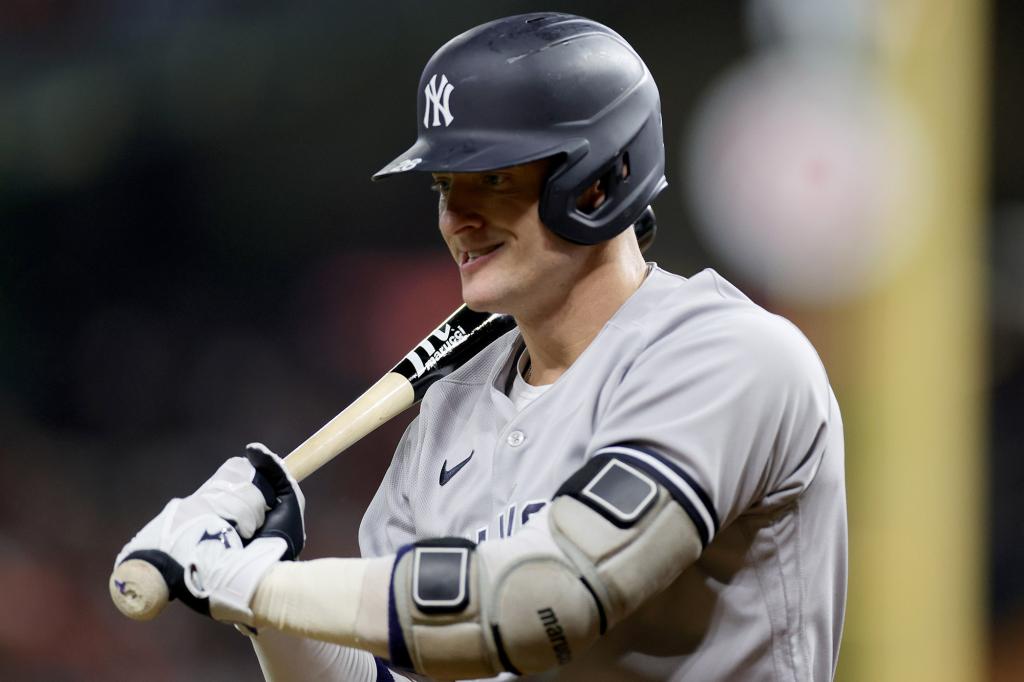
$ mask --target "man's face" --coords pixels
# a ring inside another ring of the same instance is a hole
[[[464,302],[475,310],[507,313],[517,316],[542,314],[566,294],[584,260],[579,253],[587,247],[572,244],[556,236],[542,224],[538,212],[540,192],[549,168],[549,159],[523,165],[477,173],[434,173],[434,188],[439,194],[439,224],[442,235],[460,270]]]

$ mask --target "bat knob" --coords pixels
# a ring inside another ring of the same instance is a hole
[[[131,619],[143,621],[155,618],[169,601],[169,591],[161,573],[152,565],[142,559],[129,559],[116,567],[109,581],[109,589],[112,600],[120,612]]]

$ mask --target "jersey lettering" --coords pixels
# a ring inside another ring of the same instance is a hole
[[[505,524],[505,514],[498,514],[499,535],[502,538],[511,537],[513,533],[515,524],[515,517],[516,505],[513,503],[508,509],[507,517],[508,521],[507,528]]]
[[[496,518],[497,523],[498,537],[503,538],[511,537],[515,532],[516,528],[526,524],[531,517],[543,509],[547,504],[548,500],[532,500],[523,504],[519,514],[518,525],[516,521],[516,510],[520,503],[512,503],[505,512],[499,513]],[[489,525],[478,528],[474,533],[465,536],[478,544],[487,540],[491,535]]]

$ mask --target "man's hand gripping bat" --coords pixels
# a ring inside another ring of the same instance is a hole
[[[433,383],[456,370],[492,342],[515,326],[514,318],[507,315],[475,312],[462,305],[405,356],[399,363],[352,403],[291,452],[283,461],[296,480],[301,481],[372,431],[418,402]],[[150,620],[160,612],[169,600],[168,588],[160,572],[152,565],[142,559],[129,559],[116,567],[109,581],[109,590],[115,605],[124,615],[137,620]],[[649,207],[635,225],[638,242],[644,251],[653,241],[657,229],[653,212]]]

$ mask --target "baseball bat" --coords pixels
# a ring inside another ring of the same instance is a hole
[[[515,326],[515,320],[509,315],[476,312],[462,304],[386,374],[365,392],[285,457],[284,462],[291,474],[300,482],[345,450],[386,422],[417,403],[432,384],[459,368],[492,342]],[[159,570],[143,559],[130,559],[119,564],[112,573],[108,586],[113,603],[125,616],[137,620],[149,620],[157,616],[170,599],[169,590]],[[657,230],[653,212],[649,207],[634,225],[638,241],[643,251],[653,242]]]

